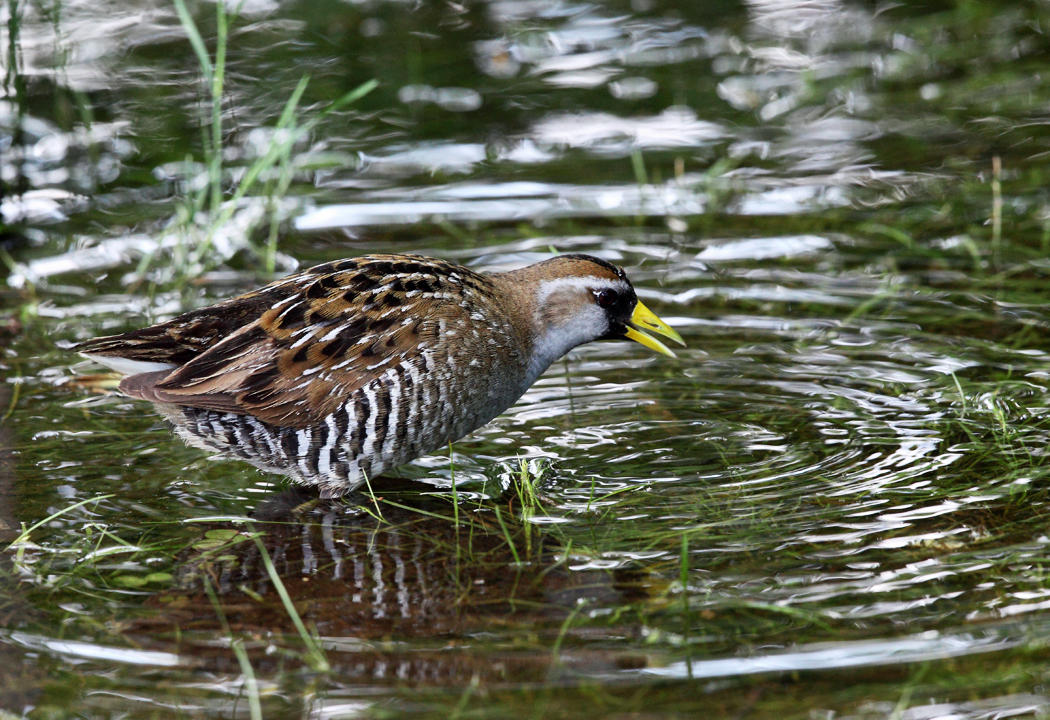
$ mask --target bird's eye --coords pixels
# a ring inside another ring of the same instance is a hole
[[[600,291],[596,294],[596,301],[599,306],[605,309],[608,309],[614,306],[617,302],[619,298],[617,291],[608,288]]]

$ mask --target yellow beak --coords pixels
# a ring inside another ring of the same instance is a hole
[[[657,334],[670,339],[685,347],[685,342],[679,334],[645,306],[642,302],[638,301],[629,321],[625,337],[635,341],[652,350],[671,357],[676,357],[674,352],[658,339],[642,331],[643,328]]]

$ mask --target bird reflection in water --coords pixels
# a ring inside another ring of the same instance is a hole
[[[213,642],[225,623],[236,636],[270,637],[270,650],[283,644],[289,652],[252,654],[256,673],[275,669],[297,648],[297,634],[266,567],[268,557],[304,622],[322,638],[332,670],[348,684],[360,680],[443,685],[474,681],[519,683],[545,680],[553,669],[550,648],[569,617],[591,603],[606,607],[643,598],[648,591],[645,575],[633,570],[570,570],[565,547],[541,527],[519,522],[517,509],[505,502],[461,500],[457,519],[449,497],[421,495],[419,486],[407,481],[386,484],[380,498],[325,500],[306,490],[291,489],[267,499],[254,510],[252,524],[204,529],[205,536],[223,536],[225,545],[204,544],[186,552],[175,593],[161,593],[150,600],[165,611],[141,628],[145,643],[160,637],[179,637],[179,651],[216,664],[217,671],[236,671],[236,658]],[[556,660],[557,670],[607,672],[639,661],[611,651],[565,652]],[[436,641],[433,651],[401,648],[392,640],[430,637]],[[503,638],[496,647],[477,652],[494,633]],[[603,625],[602,631],[615,635],[626,630]],[[216,612],[208,595],[210,585],[221,612]],[[527,554],[524,533],[533,533]],[[502,649],[510,638],[515,649]],[[251,539],[258,532],[262,547]]]

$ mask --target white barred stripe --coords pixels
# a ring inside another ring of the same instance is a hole
[[[317,461],[318,473],[323,476],[328,476],[331,471],[332,450],[335,444],[339,440],[338,435],[334,420],[334,415],[329,414],[326,419],[326,424],[329,431],[325,444],[319,448]]]
[[[360,438],[354,438],[354,433],[356,429],[356,403],[352,396],[343,406],[347,419],[347,426],[346,437],[341,440],[346,450],[347,462],[352,461],[354,457],[354,453],[352,453],[352,443],[355,439],[360,447]]]
[[[366,421],[364,442],[362,447],[361,456],[366,458],[371,457],[374,451],[374,440],[375,426],[377,417],[378,405],[376,401],[376,395],[371,382],[362,387],[365,395],[368,415]]]
[[[432,397],[431,388],[434,383],[428,380],[436,379],[430,371],[430,364],[429,352],[424,352],[421,356],[423,367],[423,371],[426,375],[426,381],[422,382],[423,394],[423,407],[419,408],[420,412],[420,419],[426,416],[432,405]],[[424,427],[420,429],[425,433],[428,429]]]
[[[277,438],[275,434],[267,431],[257,419],[250,415],[245,417],[251,427],[253,436],[257,438],[262,438],[266,445],[268,453],[271,457],[277,456],[279,451],[277,442]]]
[[[233,424],[233,431],[238,444],[242,447],[252,447],[247,429],[244,422],[238,416],[238,421]]]
[[[395,370],[390,369],[383,376],[390,376],[389,396],[390,400],[390,409],[387,419],[387,429],[381,453],[383,461],[388,461],[393,455],[397,437],[397,427],[400,415],[400,400],[402,389],[400,378]]]
[[[407,437],[410,443],[414,440],[415,434],[411,429],[419,425],[421,420],[419,403],[420,393],[420,373],[417,364],[417,360],[414,358],[404,365],[411,379],[411,393],[408,397],[408,402],[406,422],[408,429]]]

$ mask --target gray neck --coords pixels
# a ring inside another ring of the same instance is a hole
[[[558,359],[577,346],[593,339],[593,333],[587,328],[582,328],[570,324],[550,327],[536,341],[533,352],[526,370],[524,385],[526,389]]]

